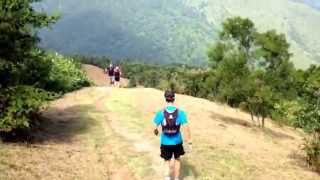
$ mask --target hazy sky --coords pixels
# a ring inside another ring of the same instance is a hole
[[[312,7],[317,9],[320,10],[320,0],[291,0],[294,1],[303,2],[307,4]]]

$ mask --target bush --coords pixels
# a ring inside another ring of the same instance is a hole
[[[1,113],[0,118],[0,131],[4,131],[7,132],[11,131],[15,129],[26,129],[30,128],[33,124],[36,117],[36,113],[41,109],[39,108],[45,107],[44,103],[54,98],[55,94],[47,92],[41,89],[35,88],[31,86],[17,86],[15,87],[11,87],[1,91],[0,100],[1,98],[0,105],[0,109]]]
[[[319,172],[320,172],[320,133],[318,132],[314,132],[312,136],[310,138],[306,138],[305,141],[304,146],[304,150],[306,155],[306,159],[309,166],[310,166],[315,170]]]
[[[89,81],[86,79],[85,74],[81,71],[80,64],[76,63],[71,59],[57,54],[48,54],[44,51],[38,48],[39,39],[36,32],[41,28],[46,27],[55,22],[59,18],[56,16],[50,16],[44,13],[35,10],[33,4],[37,0],[32,0],[18,1],[13,0],[9,1],[0,1],[0,30],[1,34],[0,43],[1,44],[0,53],[0,132],[9,132],[13,130],[20,130],[29,129],[36,121],[36,114],[40,109],[44,103],[56,97],[51,92],[59,92],[63,93],[77,89],[81,87],[89,85]]]
[[[35,59],[26,61],[16,66],[8,66],[7,62],[0,63],[0,74],[5,74],[6,70],[10,74],[20,76],[18,82],[22,85],[17,85],[3,81],[1,81],[4,86],[0,92],[0,131],[4,131],[9,132],[13,130],[21,130],[28,129],[36,123],[36,114],[43,105],[46,105],[44,103],[57,97],[58,93],[63,93],[75,90],[85,86],[89,86],[90,84],[85,74],[81,69],[81,64],[76,62],[70,58],[66,58],[61,55],[51,53],[47,54],[41,51],[34,51],[34,55]]]
[[[313,103],[311,103],[304,105],[297,113],[297,120],[294,125],[297,127],[303,128],[306,132],[311,133],[320,130],[320,110],[317,106],[317,105]]]
[[[304,150],[306,157],[307,163],[315,170],[319,172],[320,172],[320,112],[319,105],[312,101],[303,104],[301,109],[297,112],[297,117],[294,125],[297,127],[303,128],[306,132],[311,134],[310,138],[305,138],[304,141]]]
[[[53,64],[52,62],[47,60],[47,55],[45,51],[39,49],[35,49],[31,51],[32,57],[25,58],[24,63],[21,63],[17,65],[20,79],[18,84],[24,85],[28,85],[43,89],[45,86],[47,82],[49,74]]]
[[[82,70],[81,68],[81,64],[70,58],[65,57],[56,53],[49,53],[46,58],[46,61],[50,61],[52,64],[47,80],[47,81],[44,88],[51,91],[58,92],[63,92],[63,93],[71,91],[76,90],[82,87],[88,86],[91,84],[90,83],[85,74]]]
[[[271,116],[273,117],[271,118],[277,121],[281,124],[283,124],[293,126],[297,124],[297,115],[299,111],[303,108],[303,102],[301,102],[297,100],[290,101],[288,100],[281,100],[281,101],[275,104],[274,109]]]

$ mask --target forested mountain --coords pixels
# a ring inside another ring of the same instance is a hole
[[[60,1],[52,0],[48,0],[40,6],[48,11],[55,10],[62,13],[62,18],[51,30],[41,33],[44,47],[52,48],[61,52],[70,53],[81,53],[87,55],[106,55],[116,59],[121,58],[126,58],[143,60],[147,60],[155,62],[177,62],[197,64],[205,62],[208,43],[213,41],[215,33],[213,28],[207,21],[205,17],[194,8],[186,6],[179,0],[119,0],[115,1],[111,0],[66,0]]]
[[[90,1],[84,0],[47,0],[35,6],[44,11],[56,11],[62,14],[61,20],[50,29],[41,32],[42,42],[43,47],[57,50],[66,53],[81,53],[85,55],[105,55],[114,58],[128,58],[161,63],[176,62],[198,64],[205,64],[207,47],[213,43],[224,19],[231,16],[239,16],[248,17],[254,21],[260,32],[273,29],[286,34],[291,46],[292,59],[297,67],[305,67],[312,63],[320,63],[320,27],[319,23],[320,19],[319,2],[312,0],[270,0],[266,1],[246,0],[123,0],[114,1],[110,0],[94,0]]]
[[[311,63],[320,63],[320,55],[319,51],[320,47],[320,11],[315,8],[319,6],[319,1],[311,0],[270,0],[266,1],[248,0],[187,0],[189,5],[190,4],[206,14],[208,20],[216,26],[227,17],[236,16],[248,17],[255,23],[259,31],[266,31],[272,29],[276,29],[278,32],[285,33],[291,45],[291,53],[293,53],[293,57],[292,59],[297,67],[305,67]]]

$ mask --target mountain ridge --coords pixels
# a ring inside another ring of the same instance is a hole
[[[320,54],[318,50],[320,47],[320,25],[317,23],[320,19],[320,11],[309,7],[309,5],[302,1],[298,2],[287,0],[254,1],[242,0],[226,0],[222,1],[216,0],[187,0],[188,4],[189,4],[202,9],[205,13],[209,22],[221,22],[226,18],[234,16],[239,16],[251,19],[255,24],[259,32],[263,32],[271,29],[275,29],[279,32],[285,34],[291,46],[290,50],[293,55],[292,60],[297,67],[306,67],[311,64],[320,64]]]
[[[39,9],[49,12],[59,8],[62,13],[62,19],[49,30],[40,31],[43,47],[56,50],[60,52],[69,54],[78,53],[89,55],[109,56],[115,59],[132,59],[141,60],[145,62],[199,64],[207,64],[206,54],[208,47],[213,44],[218,35],[222,23],[227,17],[236,16],[248,17],[253,20],[259,31],[266,31],[275,28],[278,32],[286,34],[291,46],[290,50],[293,55],[292,59],[297,67],[305,68],[312,64],[320,64],[320,27],[317,23],[320,18],[320,11],[310,6],[310,2],[298,0],[272,0],[264,2],[248,0],[170,0],[138,0],[134,2],[123,0],[114,2],[110,0],[102,1],[95,0],[89,3],[83,0],[76,1],[72,0],[59,1],[47,0],[39,5]],[[312,6],[317,8],[317,3]]]

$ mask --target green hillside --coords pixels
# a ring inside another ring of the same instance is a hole
[[[89,2],[84,0],[68,0],[60,1],[46,0],[38,8],[48,11],[56,10],[62,13],[62,19],[50,30],[41,33],[44,47],[54,49],[66,53],[81,53],[87,55],[105,55],[114,58],[129,58],[162,63],[174,62],[198,64],[203,64],[207,61],[206,52],[208,46],[215,38],[223,20],[231,16],[238,16],[248,17],[254,21],[260,31],[275,29],[279,32],[285,33],[291,45],[291,51],[294,55],[293,60],[297,67],[304,68],[311,64],[320,62],[320,27],[319,23],[320,15],[318,4],[312,1],[282,0],[259,1],[253,0],[147,0],[119,0],[115,1],[107,0],[94,0]]]
[[[62,18],[51,30],[41,33],[44,47],[52,48],[61,52],[70,53],[81,53],[87,55],[107,55],[117,59],[122,58],[126,58],[144,60],[150,60],[156,62],[174,62],[198,64],[205,62],[208,43],[213,41],[214,35],[214,30],[202,15],[193,8],[184,5],[178,0],[137,0],[133,1],[123,0],[111,1],[113,0],[94,0],[89,2],[85,0],[74,0],[56,1],[48,0],[39,7],[48,11],[57,10],[62,13]]]
[[[269,29],[275,29],[280,32],[285,33],[291,45],[291,51],[294,55],[293,60],[298,67],[305,67],[311,63],[320,63],[320,55],[319,51],[320,47],[320,24],[318,23],[320,19],[320,12],[304,3],[287,0],[270,0],[266,1],[246,0],[222,0],[224,1],[216,0],[188,0],[188,4],[190,4],[206,14],[209,21],[217,25],[227,17],[238,16],[247,17],[254,21],[259,30],[265,31]]]

